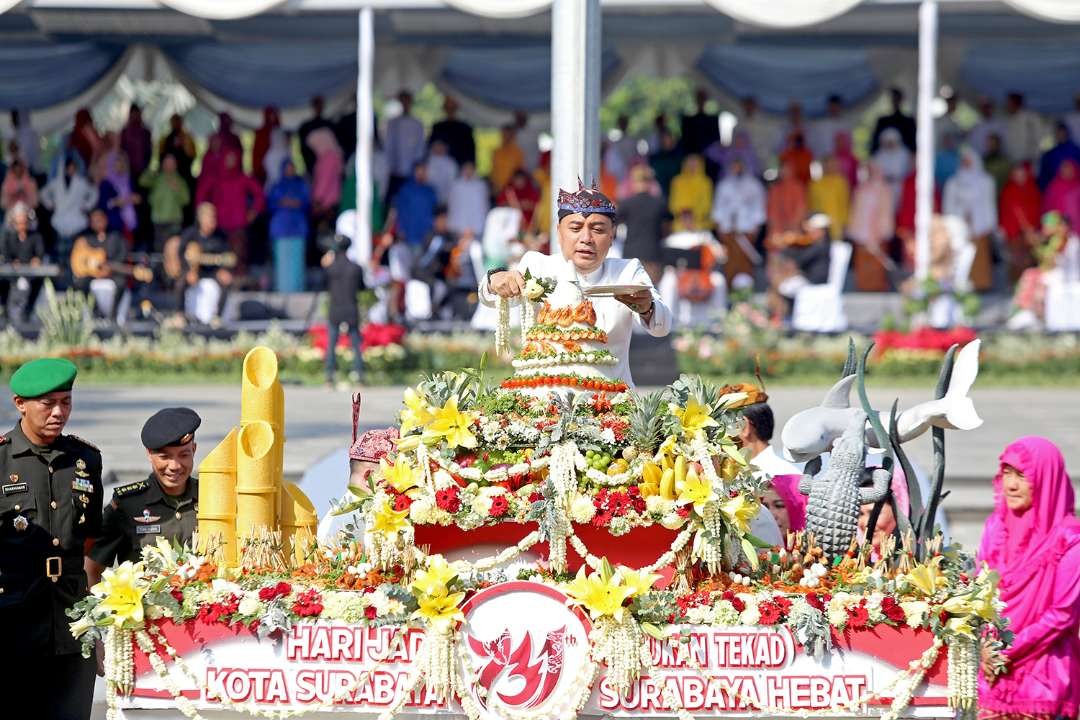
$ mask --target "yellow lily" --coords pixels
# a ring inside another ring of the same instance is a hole
[[[418,598],[418,608],[411,617],[421,618],[432,628],[441,632],[447,632],[453,623],[465,620],[464,616],[459,606],[465,596],[465,592],[459,592],[447,594],[445,588],[441,594],[431,595],[424,595]]]
[[[390,465],[385,459],[380,459],[380,467],[382,476],[389,486],[399,493],[412,495],[411,491],[417,489],[417,469],[409,464],[403,453],[399,453],[396,458],[394,464]]]
[[[946,625],[947,630],[956,634],[971,637],[975,637],[974,629],[969,621],[969,617],[957,618],[954,617],[947,620]]]
[[[113,569],[107,569],[103,572],[101,581],[92,588],[91,592],[102,600],[99,606],[111,615],[113,624],[118,627],[137,627],[143,623],[144,617],[142,599],[147,589],[138,583],[142,570],[141,562],[134,564],[128,561]]]
[[[477,413],[459,411],[457,404],[457,398],[451,397],[443,407],[435,411],[432,421],[428,425],[425,431],[425,437],[435,439],[444,437],[449,447],[454,448],[458,447],[473,448],[477,447],[477,440],[470,427]]]
[[[699,478],[696,472],[691,469],[687,474],[686,479],[679,493],[677,505],[693,504],[695,512],[700,514],[708,503],[715,501],[718,497],[714,490],[710,481],[705,478]]]
[[[404,394],[405,409],[401,411],[400,417],[401,423],[400,432],[402,436],[407,435],[412,429],[424,427],[432,420],[433,416],[430,408],[422,397],[412,388],[408,388]]]
[[[391,537],[395,535],[403,528],[407,525],[408,510],[396,511],[390,503],[388,498],[384,498],[374,512],[372,531],[381,533],[387,537]]]
[[[457,576],[456,570],[448,564],[441,555],[434,555],[429,557],[426,569],[418,571],[411,586],[414,591],[427,595],[445,594],[449,583]]]
[[[748,501],[744,494],[739,494],[722,502],[719,509],[729,524],[737,528],[740,532],[746,534],[749,530],[752,519],[757,516],[761,506],[759,502]]]
[[[620,567],[617,574],[622,584],[631,590],[629,597],[633,598],[646,593],[650,591],[655,582],[662,577],[662,575],[653,573],[648,573],[624,567]]]
[[[624,613],[623,602],[632,595],[633,589],[622,584],[617,576],[613,576],[606,580],[598,573],[587,575],[583,566],[565,590],[575,603],[582,605],[588,610],[593,619],[605,616],[611,617],[618,622],[622,621]]]
[[[933,596],[938,588],[944,586],[947,582],[939,570],[940,557],[935,557],[928,562],[917,565],[906,576],[906,581],[925,596]]]
[[[929,613],[930,607],[927,602],[919,600],[913,601],[904,601],[899,603],[901,608],[904,610],[909,626],[918,627],[924,623]]]
[[[700,434],[708,427],[716,427],[720,424],[710,416],[709,408],[692,398],[687,401],[686,407],[680,407],[672,402],[669,406],[669,411],[680,420],[684,436],[694,436]]]

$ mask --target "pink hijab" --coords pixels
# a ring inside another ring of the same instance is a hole
[[[806,509],[808,498],[800,493],[798,487],[801,476],[792,474],[790,475],[779,475],[772,477],[771,481],[773,488],[784,502],[788,513],[790,528],[792,532],[804,530],[806,526]]]
[[[1057,211],[1066,217],[1074,228],[1080,227],[1080,167],[1072,160],[1064,160],[1059,168],[1057,174],[1047,187],[1043,197],[1043,212]]]
[[[1026,436],[1011,443],[1000,456],[1000,466],[994,481],[995,507],[985,525],[978,560],[986,562],[1001,575],[1000,590],[1002,600],[1007,603],[1007,614],[1014,629],[1018,630],[1038,620],[1051,596],[1058,561],[1071,546],[1080,542],[1080,522],[1075,515],[1074,493],[1061,452],[1052,442],[1042,437]],[[1017,514],[1007,508],[1004,497],[1002,469],[1007,464],[1022,472],[1032,486],[1033,505],[1023,513]]]

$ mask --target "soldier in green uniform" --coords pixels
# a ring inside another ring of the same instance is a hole
[[[72,387],[78,369],[68,360],[45,357],[22,365],[11,377],[10,386],[21,421],[0,440],[0,663],[0,686],[10,690],[3,694],[3,716],[86,720],[90,715],[94,682],[94,663],[81,656],[79,641],[72,637],[65,612],[88,593],[83,554],[100,531],[102,498],[101,455],[96,447],[74,436],[62,434],[72,410]]]
[[[191,477],[196,449],[194,435],[201,422],[199,415],[189,408],[179,407],[162,409],[149,418],[142,429],[141,440],[146,448],[152,471],[149,478],[115,488],[111,503],[104,509],[101,533],[95,542],[86,563],[87,573],[92,583],[115,561],[139,561],[143,546],[155,544],[159,537],[183,543],[189,541],[197,526],[198,479]]]

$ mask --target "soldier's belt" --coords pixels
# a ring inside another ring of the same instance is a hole
[[[53,582],[58,582],[59,578],[65,574],[75,574],[83,571],[82,557],[49,556],[45,558],[45,576]]]

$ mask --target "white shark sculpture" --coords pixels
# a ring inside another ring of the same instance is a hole
[[[983,424],[968,394],[978,372],[978,357],[980,340],[975,340],[962,348],[957,354],[950,378],[949,389],[943,398],[922,403],[900,413],[897,419],[897,429],[900,442],[904,443],[923,434],[931,427],[950,429],[971,430]],[[857,376],[849,375],[838,382],[831,388],[820,406],[801,411],[788,420],[781,433],[781,442],[796,462],[807,462],[828,451],[835,440],[841,436],[853,417],[863,412],[861,408],[851,406],[850,393]],[[877,441],[868,422],[867,429],[867,443],[876,447]],[[886,432],[890,430],[889,413],[878,413]]]

